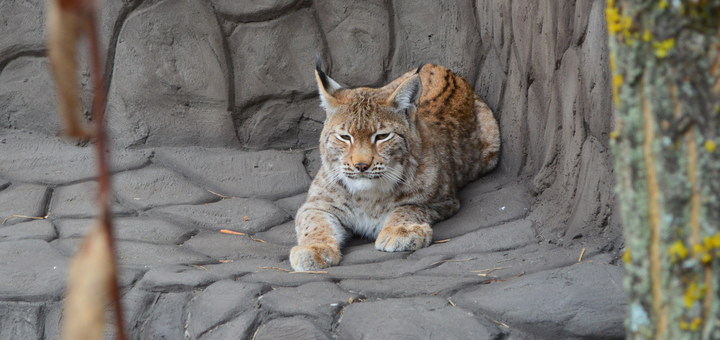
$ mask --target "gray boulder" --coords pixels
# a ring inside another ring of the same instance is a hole
[[[56,135],[63,129],[56,108],[56,99],[54,81],[51,74],[50,65],[46,58],[22,57],[12,60],[0,74],[0,123],[3,128],[24,129],[44,133],[50,135]]]
[[[457,339],[487,340],[494,339],[499,335],[498,329],[486,322],[482,323],[475,319],[473,314],[461,308],[453,306],[444,298],[436,297],[422,297],[424,298],[390,299],[378,301],[355,303],[346,308],[339,322],[338,334],[341,339]]]
[[[588,263],[580,263],[573,266],[541,272],[497,283],[470,288],[451,298],[460,306],[481,313],[510,326],[533,334],[539,339],[586,339],[590,338],[613,339],[621,339],[625,337],[625,330],[623,325],[626,309],[626,295],[623,288],[624,268],[616,266]]]
[[[210,5],[203,1],[195,0],[163,1],[133,13],[125,21],[116,47],[113,77],[109,92],[107,119],[109,134],[116,146],[143,145],[180,145],[235,146],[237,141],[228,109],[228,74],[221,29]]]

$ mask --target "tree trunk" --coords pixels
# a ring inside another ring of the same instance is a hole
[[[617,190],[621,202],[626,244],[624,260],[627,271],[626,286],[629,296],[627,326],[628,339],[720,339],[720,150],[716,147],[720,140],[720,40],[718,28],[720,17],[720,0],[607,0],[606,16],[608,21],[616,121],[615,131],[610,136],[616,162]]]

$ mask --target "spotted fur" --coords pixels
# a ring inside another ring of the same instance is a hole
[[[338,264],[341,258],[340,248],[351,232],[375,240],[376,249],[389,252],[413,250],[428,246],[432,239],[431,225],[452,216],[459,208],[458,189],[496,166],[500,147],[499,128],[491,110],[474,92],[467,81],[441,66],[429,64],[407,73],[382,88],[344,88],[324,74],[319,65],[316,74],[322,106],[327,114],[320,142],[322,165],[311,186],[306,201],[295,216],[298,245],[290,251],[291,266],[298,271],[319,269]]]

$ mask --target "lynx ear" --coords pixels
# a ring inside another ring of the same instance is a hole
[[[321,107],[323,107],[328,115],[332,115],[337,109],[339,105],[338,100],[333,95],[343,87],[329,77],[322,71],[320,59],[318,56],[316,68],[316,79],[318,86],[319,95],[321,102]]]
[[[418,72],[402,82],[387,100],[388,105],[392,106],[399,112],[403,112],[408,109],[415,108],[418,106],[420,97],[422,92],[422,86],[421,79]]]

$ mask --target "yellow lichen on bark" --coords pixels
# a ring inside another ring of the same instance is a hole
[[[646,180],[648,200],[648,221],[650,232],[649,258],[650,266],[651,293],[653,298],[652,302],[653,312],[656,318],[656,324],[655,339],[665,339],[665,335],[667,328],[668,311],[667,307],[664,303],[661,278],[660,257],[661,240],[660,239],[660,222],[659,191],[657,179],[657,172],[655,168],[655,159],[653,151],[654,131],[653,118],[649,101],[646,95],[644,86],[641,86],[640,94],[642,101],[642,109],[644,125],[643,161],[646,168]]]
[[[700,211],[701,205],[700,190],[698,185],[697,172],[697,164],[698,158],[694,136],[694,129],[691,128],[686,134],[688,157],[688,176],[691,186],[690,215],[689,222],[691,230],[691,242],[694,244],[700,242],[700,226],[699,222],[700,218]]]

